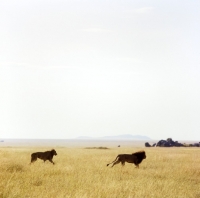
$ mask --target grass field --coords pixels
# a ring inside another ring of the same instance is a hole
[[[2,147],[0,150],[0,198],[39,198],[63,198],[67,197],[78,198],[85,198],[89,197],[100,198],[162,198],[200,198],[200,148],[143,148],[146,152],[147,158],[141,164],[139,170],[132,164],[127,164],[123,167],[119,164],[112,168],[106,166],[107,163],[112,162],[119,153],[131,153],[142,149],[137,147],[133,148],[111,148],[107,149],[89,148],[76,148],[54,147],[58,154],[53,160],[56,165],[52,165],[48,160],[45,164],[42,160],[38,160],[33,164],[29,166],[31,152],[49,150],[52,148],[36,147]]]

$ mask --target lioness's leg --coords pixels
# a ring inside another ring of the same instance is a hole
[[[30,164],[36,161],[38,159],[31,159],[31,162],[28,164]]]
[[[31,155],[31,160],[30,164],[36,161],[37,160],[37,156],[33,155]]]
[[[137,169],[138,167],[139,169],[139,164],[135,164]]]
[[[56,164],[51,160],[53,159],[49,159],[50,162],[54,164]]]

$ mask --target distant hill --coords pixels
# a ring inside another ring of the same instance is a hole
[[[101,138],[106,139],[118,139],[116,140],[121,139],[128,140],[132,139],[131,140],[133,139],[134,140],[150,140],[152,139],[146,136],[138,135],[124,134],[123,135],[111,136],[106,136]]]
[[[93,137],[85,136],[78,136],[80,137],[76,137],[76,139],[93,139]]]
[[[82,136],[75,138],[78,139],[96,139],[107,140],[105,139],[110,140],[150,140],[152,139],[146,136],[138,135],[124,134],[122,135],[111,136],[97,137]]]

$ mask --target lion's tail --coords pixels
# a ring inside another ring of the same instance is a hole
[[[108,166],[116,161],[117,161],[117,160],[119,156],[120,155],[118,155],[113,162],[107,164],[107,166]]]

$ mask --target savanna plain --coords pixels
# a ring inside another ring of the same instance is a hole
[[[200,198],[200,148],[160,148],[156,147],[150,148],[146,148],[143,146],[128,146],[119,147],[115,146],[107,147],[65,147],[55,146],[54,148],[58,155],[53,157],[54,165],[48,161],[44,162],[39,159],[29,166],[30,156],[32,152],[51,150],[51,147],[32,146],[20,147],[0,147],[0,198],[76,198],[85,198],[89,197],[100,198],[175,198]],[[142,161],[138,170],[135,165],[127,163],[123,166],[117,164],[112,168],[106,164],[113,161],[117,155],[125,153],[129,154],[143,149],[146,153],[147,158]]]

